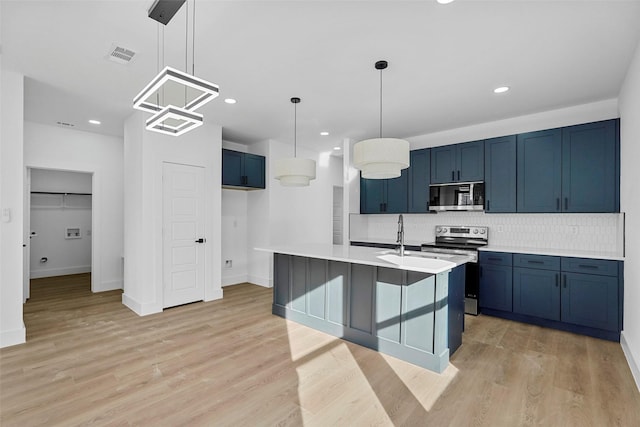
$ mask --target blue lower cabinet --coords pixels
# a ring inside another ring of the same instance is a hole
[[[623,292],[623,263],[615,260],[607,260],[527,254],[513,254],[513,268],[510,264],[509,254],[482,251],[479,258],[481,270],[479,303],[482,313],[615,341],[619,341],[622,328]],[[507,276],[512,274],[512,284]]]
[[[513,312],[553,320],[560,320],[560,272],[554,271],[515,267],[513,270]]]
[[[481,309],[485,308],[509,312],[513,309],[512,301],[513,301],[512,266],[496,265],[490,265],[480,264],[479,294],[479,305]]]
[[[562,321],[578,325],[613,331],[619,331],[618,312],[618,277],[593,275],[578,273],[562,273]]]

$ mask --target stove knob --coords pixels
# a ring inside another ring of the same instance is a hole
[[[478,234],[478,229],[474,229],[473,232],[473,234]]]
[[[486,232],[486,230],[485,229],[481,229],[480,232],[481,234],[485,234]]]
[[[446,233],[448,231],[447,228],[443,228],[441,229],[442,233]]]

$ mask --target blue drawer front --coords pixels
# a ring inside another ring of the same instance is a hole
[[[512,253],[494,252],[479,251],[479,260],[480,264],[500,265],[505,266],[512,266]]]
[[[540,255],[514,254],[513,259],[513,265],[517,267],[534,268],[538,269],[551,270],[560,270],[560,257],[552,256]]]
[[[618,261],[612,260],[604,260],[584,258],[563,257],[561,262],[562,264],[562,271],[600,275],[611,276],[618,277]]]

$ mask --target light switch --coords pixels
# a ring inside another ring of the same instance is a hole
[[[3,208],[2,210],[2,214],[1,218],[2,222],[7,223],[11,222],[11,209],[9,208]]]

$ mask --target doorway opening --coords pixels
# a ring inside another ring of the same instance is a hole
[[[32,168],[27,170],[27,188],[30,196],[26,198],[25,215],[25,232],[28,236],[26,240],[24,301],[31,296],[31,280],[47,278],[61,278],[72,275],[84,275],[89,290],[91,290],[92,250],[92,233],[93,223],[92,210],[93,202],[92,197],[93,173]],[[53,280],[53,284],[62,280]]]

